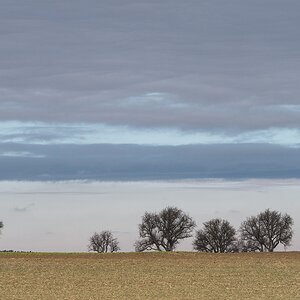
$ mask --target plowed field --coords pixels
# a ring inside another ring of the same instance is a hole
[[[300,299],[300,252],[275,253],[211,254],[178,252],[180,253],[130,253],[104,254],[30,253],[0,253],[0,300],[26,299],[31,300],[52,299],[80,300],[97,299],[293,299]]]

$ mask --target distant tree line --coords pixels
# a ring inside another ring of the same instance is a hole
[[[194,250],[201,252],[219,253],[234,252],[273,252],[276,247],[280,244],[286,247],[290,246],[293,234],[293,219],[287,214],[283,214],[277,211],[273,211],[267,209],[257,215],[247,218],[241,225],[238,231],[227,220],[216,218],[203,223],[203,227],[196,231],[195,237],[193,243]],[[159,212],[145,212],[139,225],[139,238],[135,244],[135,250],[139,252],[148,251],[174,251],[181,240],[192,237],[196,224],[194,220],[187,214],[177,207],[167,207]],[[101,253],[110,252],[116,252],[120,250],[118,241],[110,231],[103,231],[93,235],[90,239],[89,250]]]

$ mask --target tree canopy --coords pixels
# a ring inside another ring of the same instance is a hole
[[[233,226],[226,220],[219,219],[213,219],[207,222],[203,223],[203,229],[197,230],[196,237],[193,243],[195,250],[203,252],[210,252],[219,253],[230,252],[233,250],[234,244],[236,240],[236,232]]]
[[[173,251],[179,243],[179,241],[192,236],[192,232],[196,225],[192,218],[185,213],[180,209],[176,207],[167,207],[158,213],[152,213],[146,212],[142,218],[142,222],[139,226],[139,234],[141,239],[136,242],[136,251],[156,250],[159,251]]]
[[[119,243],[117,239],[113,237],[113,235],[111,231],[106,230],[99,233],[94,233],[94,234],[90,239],[89,249],[90,251],[94,251],[99,253],[116,252],[120,250],[119,246],[118,245]]]
[[[243,243],[243,251],[248,251],[273,252],[276,247],[280,244],[284,246],[290,246],[293,234],[292,227],[293,223],[293,219],[287,214],[282,214],[279,212],[268,209],[255,216],[250,216],[247,220],[243,222],[240,228],[241,234],[241,239]]]

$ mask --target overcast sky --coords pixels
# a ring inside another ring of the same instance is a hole
[[[106,164],[113,163],[116,174],[123,171],[123,179],[135,178],[134,174],[143,172],[151,177],[152,168],[134,162],[134,158],[150,161],[157,165],[166,165],[170,155],[175,161],[176,177],[198,177],[238,177],[243,168],[242,177],[300,177],[299,163],[291,167],[300,139],[300,41],[299,37],[300,19],[300,2],[296,0],[257,0],[163,1],[127,0],[99,1],[94,0],[36,1],[0,0],[1,7],[0,14],[0,160],[6,162],[0,172],[1,179],[63,179],[62,170],[68,168],[63,161],[59,162],[57,174],[50,171],[56,158],[53,153],[59,149],[61,157],[68,157],[73,152],[78,153],[79,145],[106,144],[132,144],[125,152],[123,145],[115,151],[122,153],[117,157],[111,154],[109,146],[101,147],[92,157],[88,155],[94,146],[84,148],[84,159],[89,162],[82,170],[82,162],[72,163],[73,177],[80,179],[85,177],[104,178],[107,170],[96,164],[92,169],[87,165],[105,156]],[[199,147],[199,153],[210,156],[209,165],[199,154],[193,157],[198,161],[191,172],[185,172],[190,165],[190,149],[159,148],[164,146],[196,145],[212,145],[208,148]],[[238,153],[238,163],[226,161],[226,167],[220,165],[220,156],[224,151],[232,158],[232,153]],[[269,161],[260,167],[260,154]],[[120,162],[124,169],[116,170],[115,158]],[[68,144],[68,147],[52,148],[56,144]],[[32,169],[24,169],[19,167],[32,163]],[[142,148],[133,145],[147,145],[152,147]],[[164,170],[171,177],[172,169]],[[163,177],[158,169],[157,178]],[[45,147],[32,147],[40,143]]]
[[[20,235],[22,216],[30,216],[29,211],[39,213],[50,224],[55,214],[49,212],[47,203],[61,199],[63,212],[70,218],[75,218],[84,202],[77,203],[75,198],[51,193],[41,203],[32,199],[41,197],[37,192],[42,186],[46,192],[51,182],[64,191],[66,187],[59,187],[60,181],[70,180],[120,182],[134,181],[136,185],[132,193],[121,199],[132,211],[135,227],[141,212],[137,207],[154,209],[147,201],[136,204],[139,199],[148,199],[149,189],[139,188],[138,181],[157,180],[172,181],[180,189],[180,180],[218,179],[235,180],[241,183],[250,178],[262,181],[270,178],[276,187],[276,181],[300,179],[300,0],[63,0],[0,0],[0,181],[1,203],[4,213],[5,239]],[[294,202],[295,190],[288,185],[284,198],[285,208],[279,203],[284,199],[277,197],[273,205],[272,198],[276,193],[266,193],[252,201],[250,190],[241,195],[249,205],[233,221],[237,223],[245,216],[254,212],[250,207],[285,209],[299,214],[299,208]],[[184,199],[190,196],[192,205],[186,205],[175,191],[159,202],[160,187],[153,186],[159,204],[173,203],[192,211],[206,204],[212,217],[215,211],[229,217],[228,210],[234,210],[240,197],[237,193],[227,194],[232,200],[223,206],[193,202],[201,193],[183,194]],[[108,218],[113,209],[105,200],[106,206],[95,196],[93,205],[82,210],[84,220],[88,220],[92,210],[103,209]],[[71,232],[66,230],[65,235],[56,235],[54,245],[60,249],[72,249],[58,243]],[[31,236],[31,241],[47,232],[50,239],[53,230],[44,225],[44,231]],[[23,182],[34,194],[27,195],[15,181]],[[215,191],[203,196],[220,201],[217,186]],[[124,193],[122,185],[110,200],[115,201]],[[12,183],[15,194],[2,193]],[[17,247],[18,243],[9,241],[4,243],[5,247]],[[117,231],[125,225],[121,222],[112,225]],[[124,242],[129,250],[132,236]],[[47,241],[44,250],[54,250]],[[31,244],[21,243],[20,247],[29,249]],[[84,235],[90,234],[91,228],[85,227]],[[79,182],[74,191],[84,187]],[[8,217],[16,218],[16,223],[9,221]],[[28,226],[34,227],[37,222],[29,222]],[[132,223],[127,231],[133,234]],[[128,211],[124,218],[130,218]]]
[[[275,128],[299,128],[299,99],[300,3],[296,0],[261,0],[241,1],[237,0],[183,1],[175,0],[155,1],[137,0],[89,1],[71,0],[33,1],[1,0],[1,48],[0,53],[1,75],[1,120],[34,121],[72,123],[77,122],[129,126],[141,128],[175,128],[185,130],[221,131],[226,133]]]
[[[0,249],[6,249],[36,251],[86,251],[90,236],[96,231],[110,229],[119,240],[122,251],[134,251],[134,243],[138,237],[138,226],[145,211],[153,212],[158,211],[169,205],[179,207],[191,216],[197,223],[197,229],[201,228],[202,223],[214,218],[225,218],[237,229],[246,218],[256,214],[268,208],[290,214],[294,220],[294,236],[291,247],[287,250],[300,250],[300,204],[299,200],[300,186],[300,180],[259,180],[242,181],[198,181],[130,182],[84,182],[80,181],[54,182],[0,182],[0,213],[5,226],[0,237]],[[192,238],[182,242],[178,250],[192,251]],[[283,250],[283,246],[275,250]]]

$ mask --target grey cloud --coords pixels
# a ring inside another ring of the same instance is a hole
[[[14,211],[17,212],[27,212],[31,207],[35,205],[34,203],[31,203],[27,205],[22,207],[14,207]]]
[[[299,33],[300,23],[300,2],[295,0],[211,1],[162,1],[130,0],[125,2],[120,0],[108,1],[51,1],[43,2],[32,0],[24,2],[8,0],[0,0],[1,6],[0,92],[0,120],[9,120],[79,122],[94,122],[145,127],[172,127],[228,130],[259,129],[274,127],[299,127],[300,110],[286,110],[281,105],[299,105],[300,87]],[[158,103],[151,93],[161,93],[164,99]],[[129,100],[135,97],[135,103]]]
[[[53,235],[55,233],[51,231],[47,231],[46,233],[45,231],[45,235]]]
[[[156,146],[118,145],[103,144],[87,145],[37,145],[15,144],[1,144],[8,151],[32,152],[38,157],[0,157],[0,180],[35,180],[48,181],[71,180],[95,180],[112,181],[151,180],[199,178],[223,178],[227,179],[244,178],[300,178],[300,149],[263,144],[221,145]]]
[[[228,211],[228,213],[233,214],[239,214],[242,212],[239,210],[232,209]]]
[[[125,235],[129,235],[132,234],[131,232],[127,231],[112,231],[113,234]]]

